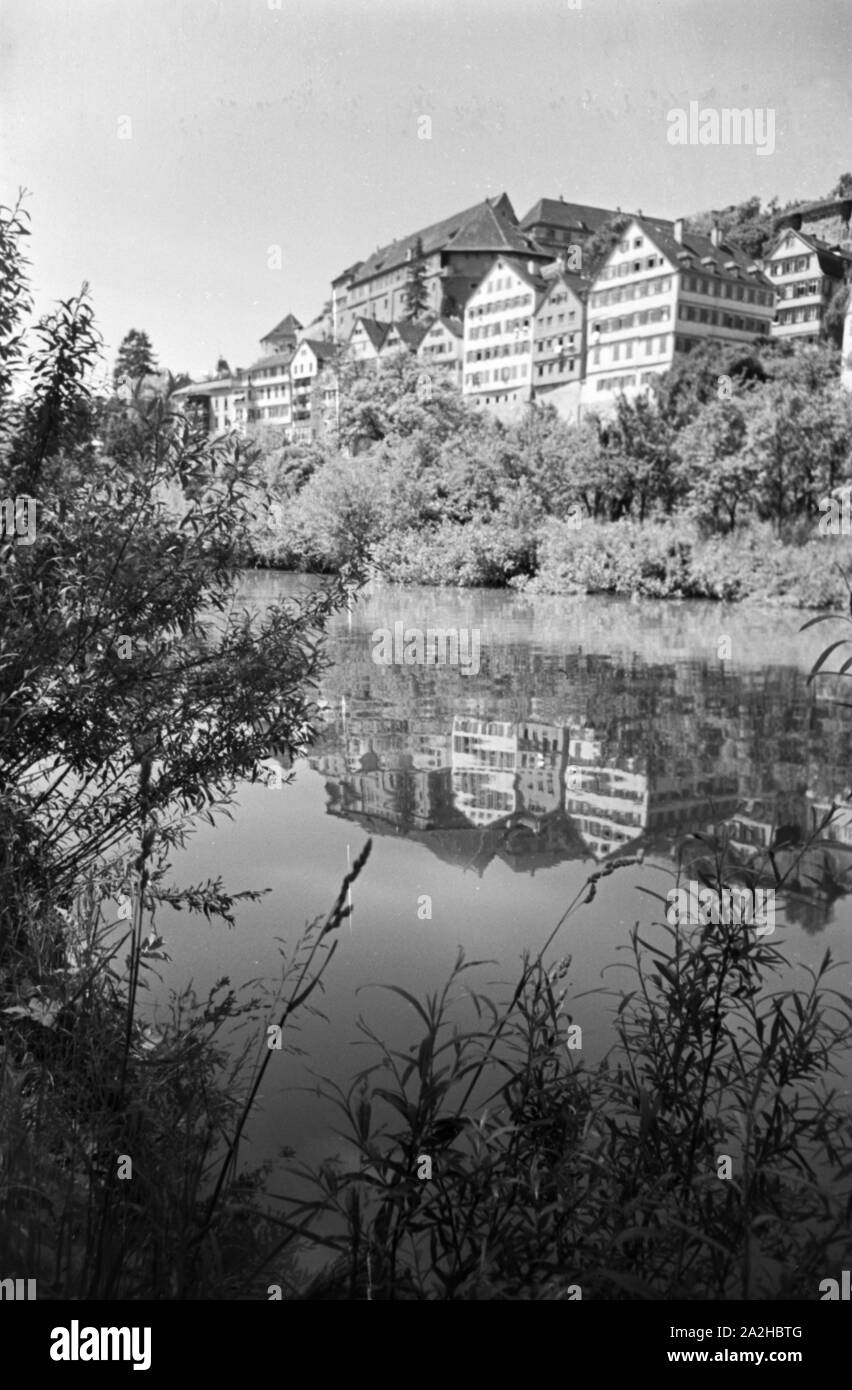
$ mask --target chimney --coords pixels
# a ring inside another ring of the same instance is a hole
[[[673,233],[675,241],[679,244],[683,244],[684,222],[684,218],[679,218],[674,221],[674,226]]]
[[[537,275],[539,270],[538,263],[532,259],[527,262],[527,270],[530,275],[533,276]]]
[[[712,245],[716,248],[720,248],[722,241],[722,233],[718,224],[714,223],[712,227],[710,237]]]

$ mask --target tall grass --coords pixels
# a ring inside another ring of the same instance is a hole
[[[804,982],[791,983],[784,949],[740,926],[683,927],[661,922],[648,940],[635,925],[628,942],[628,981],[595,993],[612,1011],[613,1045],[601,1064],[590,1068],[569,1044],[573,1017],[565,983],[571,960],[544,958],[561,924],[594,897],[598,879],[618,866],[615,861],[593,874],[537,956],[524,958],[519,981],[504,1003],[467,983],[475,965],[460,954],[443,990],[421,1000],[399,989],[412,1010],[413,1041],[398,1051],[361,1023],[376,1056],[345,1091],[326,1082],[326,1097],[344,1120],[345,1156],[314,1171],[295,1165],[293,1175],[312,1184],[313,1194],[281,1198],[290,1222],[314,1221],[314,1238],[328,1255],[305,1297],[379,1300],[742,1299],[815,1299],[819,1281],[851,1253],[852,1122],[837,1082],[852,1043],[849,999],[831,987],[835,968],[829,953]],[[722,888],[727,873],[721,861],[715,876],[702,872],[702,882]]]

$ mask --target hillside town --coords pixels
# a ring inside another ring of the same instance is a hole
[[[212,377],[180,388],[172,398],[213,434],[268,423],[291,443],[335,437],[342,364],[381,364],[399,353],[413,354],[422,366],[417,389],[428,399],[434,372],[448,375],[467,400],[507,423],[518,421],[531,401],[549,403],[569,423],[613,411],[618,396],[639,396],[682,355],[707,341],[746,346],[758,337],[814,343],[824,336],[824,320],[831,297],[852,273],[852,198],[835,196],[779,214],[767,255],[753,259],[714,225],[707,236],[693,232],[682,217],[673,221],[542,197],[520,220],[505,192],[382,247],[335,276],[322,311],[306,326],[289,312],[260,341],[260,356],[248,368],[231,368],[223,357]],[[611,250],[591,259],[586,252],[592,238],[610,233]],[[844,343],[843,384],[851,390],[850,344]]]

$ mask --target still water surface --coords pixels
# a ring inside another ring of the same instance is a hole
[[[329,1023],[303,1016],[298,1040],[306,1058],[275,1054],[262,1093],[263,1109],[251,1131],[251,1159],[267,1158],[286,1144],[311,1163],[345,1148],[333,1131],[337,1119],[315,1094],[312,1071],[344,1083],[372,1058],[358,1038],[359,1013],[392,1045],[404,1042],[412,1014],[396,996],[362,986],[391,982],[419,995],[443,984],[461,945],[468,958],[493,960],[477,980],[516,980],[521,950],[540,946],[588,875],[608,858],[644,849],[644,861],[601,880],[594,902],[571,915],[550,955],[571,955],[570,993],[600,988],[604,968],[623,957],[631,925],[661,917],[640,885],[664,895],[675,880],[678,847],[689,832],[723,825],[734,855],[742,861],[775,843],[781,864],[852,782],[852,711],[835,703],[849,697],[844,683],[831,679],[805,684],[815,656],[844,630],[827,623],[800,634],[806,614],[705,604],[516,596],[502,591],[458,591],[373,586],[333,622],[328,649],[334,663],[320,684],[326,724],[310,757],[296,764],[291,786],[244,785],[232,820],[200,829],[175,867],[178,881],[187,883],[221,875],[228,889],[271,888],[264,900],[241,910],[236,930],[168,912],[158,920],[173,960],[166,983],[175,987],[191,977],[200,991],[224,974],[235,984],[278,971],[277,936],[293,940],[304,923],[328,911],[350,864],[371,836],[373,853],[353,892],[354,918],[344,927],[321,1004]],[[852,800],[801,864],[798,885],[780,904],[774,938],[793,962],[817,964],[827,946],[838,959],[852,959]],[[480,671],[374,663],[372,632],[399,622],[422,628],[478,628],[481,642]],[[312,586],[311,578],[253,572],[245,576],[239,602],[259,607]],[[591,1062],[607,1047],[612,1003],[593,995],[571,1010],[583,1027],[584,1055]],[[851,965],[835,974],[835,986],[852,993]]]

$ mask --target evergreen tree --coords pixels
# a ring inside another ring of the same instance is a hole
[[[404,289],[405,314],[406,320],[416,320],[429,309],[428,293],[425,281],[425,261],[421,237],[418,237],[413,250],[412,258],[409,264]]]
[[[114,369],[114,383],[117,388],[123,380],[133,381],[157,371],[157,366],[150,340],[147,333],[131,329],[125,336],[119,348]]]
[[[583,275],[591,279],[595,278],[607,257],[620,239],[632,219],[627,214],[617,213],[602,224],[586,242],[582,249],[581,265]]]

